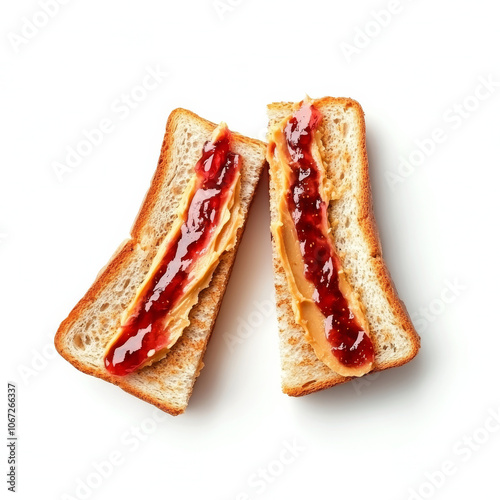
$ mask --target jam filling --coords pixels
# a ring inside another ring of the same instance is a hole
[[[293,115],[284,128],[290,171],[290,187],[286,196],[287,206],[295,227],[303,260],[305,277],[314,287],[313,300],[325,318],[325,334],[331,346],[332,353],[340,363],[347,367],[359,367],[372,362],[374,358],[374,349],[370,338],[360,325],[350,309],[348,301],[340,291],[338,274],[342,267],[328,232],[327,204],[320,196],[320,183],[321,179],[317,164],[312,155],[311,148],[314,138],[314,133],[322,118],[321,112],[311,104],[305,103]]]
[[[192,280],[194,276],[193,269],[199,257],[204,253],[211,238],[219,223],[221,212],[220,208],[226,201],[236,180],[240,162],[239,155],[230,152],[231,133],[226,127],[214,142],[209,141],[204,145],[201,157],[195,167],[196,182],[192,198],[184,215],[184,221],[178,231],[170,240],[165,253],[153,277],[142,291],[139,302],[120,330],[120,334],[106,354],[104,361],[106,369],[112,374],[121,376],[131,373],[145,364],[152,355],[167,346],[169,341],[169,332],[164,326],[165,317],[182,298],[185,288]]]

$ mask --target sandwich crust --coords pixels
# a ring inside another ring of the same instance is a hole
[[[106,266],[100,271],[94,283],[61,324],[55,336],[55,345],[58,352],[79,370],[117,385],[124,390],[172,415],[183,413],[193,390],[194,383],[203,366],[202,360],[216,320],[258,181],[265,164],[265,144],[233,132],[233,149],[243,157],[240,202],[244,221],[238,232],[235,247],[223,254],[208,287],[200,293],[198,303],[193,306],[189,316],[191,323],[164,359],[135,373],[122,377],[110,375],[104,367],[103,358],[106,346],[118,328],[121,315],[146,274],[163,237],[169,231],[185,186],[192,174],[204,142],[209,139],[216,125],[187,110],[179,108],[173,111],[169,117],[157,167],[145,198],[132,227],[129,238],[122,243]]]
[[[374,371],[400,366],[410,361],[417,353],[420,346],[420,339],[412,324],[405,306],[399,297],[382,256],[380,240],[373,212],[367,153],[364,114],[358,102],[348,98],[323,97],[312,102],[324,115],[320,128],[324,150],[322,154],[329,177],[337,188],[328,210],[330,223],[337,251],[344,267],[349,274],[351,284],[360,297],[365,307],[375,349]],[[291,396],[302,396],[351,380],[332,371],[318,359],[310,345],[305,341],[302,328],[296,324],[290,304],[292,300],[275,242],[273,240],[273,258],[277,312],[279,325],[283,392]],[[268,105],[270,128],[293,112],[294,103],[282,102]],[[271,221],[277,220],[278,195],[271,178],[270,191]]]

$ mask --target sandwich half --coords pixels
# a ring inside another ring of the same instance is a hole
[[[403,303],[399,298],[384,261],[372,208],[367,155],[366,151],[364,114],[359,104],[351,99],[326,97],[318,100],[306,99],[299,103],[273,103],[268,106],[269,124],[267,157],[270,169],[270,199],[276,303],[279,326],[282,384],[283,392],[291,396],[301,396],[342,383],[370,372],[399,366],[411,360],[418,352],[420,341]]]
[[[184,109],[175,109],[169,117],[157,169],[130,234],[98,276],[92,286],[59,327],[54,344],[62,356],[81,371],[105,380],[173,415],[177,415],[185,411],[196,379],[203,366],[202,360],[219,310],[258,181],[265,163],[266,144],[229,131],[225,124],[216,125]]]

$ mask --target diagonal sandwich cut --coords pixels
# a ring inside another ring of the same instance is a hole
[[[178,109],[172,112],[168,120],[159,162],[149,190],[131,231],[131,237],[125,241],[85,295],[59,327],[55,340],[56,347],[60,354],[80,370],[108,381],[171,414],[177,415],[185,411],[196,379],[203,366],[202,360],[217,316],[256,187],[265,163],[265,144],[229,131],[224,122],[218,126],[186,110]]]
[[[362,306],[346,278],[330,232],[326,209],[332,187],[327,185],[317,137],[317,126],[321,119],[321,113],[309,102],[305,102],[292,116],[287,118],[272,131],[270,139],[270,151],[272,175],[279,194],[278,219],[272,223],[271,229],[279,251],[292,295],[292,305],[296,322],[304,328],[305,338],[313,348],[317,357],[334,371],[345,376],[361,376],[373,368],[374,352]]]
[[[358,103],[349,99],[325,98],[313,101],[308,98],[300,103],[276,103],[269,106],[268,160],[270,168],[271,226],[281,353],[283,391],[289,395],[300,396],[361,376],[369,372],[403,364],[413,358],[418,351],[419,339],[403,305],[399,299],[383,261],[371,205],[363,113]]]
[[[214,130],[212,139],[204,145],[202,156],[195,166],[195,173],[185,190],[177,218],[159,249],[148,274],[137,291],[134,299],[122,315],[120,329],[108,345],[104,359],[106,369],[113,375],[126,375],[163,358],[189,324],[189,312],[198,299],[199,292],[207,287],[222,253],[234,247],[237,233],[243,221],[238,201],[240,186],[240,156],[229,151],[231,134],[225,124],[221,124]]]

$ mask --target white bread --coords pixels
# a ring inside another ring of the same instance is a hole
[[[340,197],[329,205],[328,214],[336,249],[354,291],[358,293],[364,306],[375,350],[374,372],[398,366],[411,360],[418,352],[420,341],[404,305],[398,296],[382,257],[382,252],[373,214],[366,148],[364,114],[360,105],[352,99],[327,97],[313,101],[323,116],[320,128],[324,150],[322,154],[328,178],[332,180]],[[303,328],[296,323],[291,305],[291,295],[275,242],[273,242],[273,259],[277,313],[279,325],[282,386],[283,392],[292,396],[301,396],[351,380],[334,372],[317,358],[311,346],[305,341]],[[273,103],[268,106],[269,124],[270,129],[293,112],[294,103]],[[271,222],[278,221],[278,194],[271,178],[270,190]]]
[[[177,216],[177,209],[185,188],[193,174],[195,165],[201,155],[203,145],[210,137],[216,125],[184,109],[175,109],[168,119],[159,162],[149,190],[131,230],[131,235],[119,248],[88,291],[60,326],[55,338],[55,344],[59,353],[79,370],[116,384],[123,389],[173,415],[184,412],[193,389],[194,383],[203,365],[202,359],[218,313],[244,227],[239,228],[235,248],[223,254],[209,286],[200,293],[198,303],[190,310],[190,324],[164,359],[135,373],[123,377],[113,376],[104,367],[103,358],[107,344],[117,331],[122,313],[131,301],[147,273],[159,246]],[[232,151],[242,156],[240,201],[243,219],[246,219],[265,161],[265,143],[233,133]]]

